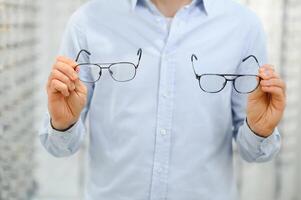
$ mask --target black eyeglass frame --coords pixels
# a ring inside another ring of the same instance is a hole
[[[259,86],[262,79],[260,76],[252,74],[217,74],[211,73],[199,74],[197,73],[194,65],[194,61],[199,59],[197,57],[194,53],[191,57],[192,66],[195,74],[195,76],[199,83],[201,90],[207,93],[218,93],[222,91],[225,87],[227,85],[228,81],[231,81],[236,92],[242,94],[248,94],[254,92]],[[207,91],[202,87],[201,82],[201,78],[207,75],[211,75],[220,76],[224,78],[225,79],[223,87],[220,90],[212,92],[211,91]],[[258,83],[256,87],[256,88],[249,92],[242,92],[236,89],[235,82],[237,78],[244,76],[253,76],[258,78]],[[249,55],[249,56],[243,59],[242,62],[242,63],[248,60],[249,59],[253,58],[256,62],[258,66],[259,69],[260,67],[260,65],[258,59],[253,55]],[[228,76],[234,77],[236,77],[231,79],[226,77],[228,77]]]
[[[131,62],[123,62],[105,63],[81,63],[75,66],[75,68],[85,65],[93,65],[99,67],[99,76],[97,80],[93,81],[84,81],[82,82],[91,83],[95,83],[100,80],[100,79],[102,75],[102,70],[103,70],[107,69],[109,72],[112,78],[117,82],[128,82],[132,80],[136,77],[138,67],[139,67],[141,60],[143,52],[141,48],[139,48],[137,52],[138,59],[138,63],[136,64],[135,64]],[[118,80],[112,75],[113,73],[111,69],[112,66],[116,65],[120,65],[121,64],[127,64],[131,65],[135,68],[135,72],[133,78],[123,81]],[[82,49],[81,49],[77,55],[75,61],[78,62],[79,58],[82,53],[86,53],[89,56],[91,56],[91,54],[88,50]],[[104,66],[109,66],[107,67],[102,67]]]

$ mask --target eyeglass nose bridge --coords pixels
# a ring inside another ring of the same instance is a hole
[[[225,76],[224,75],[225,80],[223,90],[226,85],[227,85],[228,81],[231,82],[232,82],[232,84],[236,91],[239,92],[236,90],[235,83],[236,79],[240,76],[235,75],[231,75],[233,74],[227,76],[231,76],[234,78],[228,78]]]
[[[240,75],[232,74],[224,74],[222,75],[227,81],[231,81],[234,82],[239,76]]]
[[[229,79],[231,78],[225,78],[226,81],[229,81],[234,82],[236,78],[237,77],[233,78]]]
[[[112,75],[112,73],[110,69],[110,66],[106,67],[105,68],[104,64],[95,64],[100,68],[99,75],[99,79],[103,74],[103,70],[108,70],[111,75]]]

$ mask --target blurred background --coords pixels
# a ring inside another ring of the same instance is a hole
[[[0,200],[81,200],[84,188],[86,165],[85,155],[87,144],[83,145],[82,150],[73,157],[60,159],[51,157],[43,148],[38,141],[38,130],[41,124],[41,119],[46,111],[46,104],[45,83],[57,52],[65,25],[72,12],[82,4],[85,0],[0,0]],[[236,155],[235,162],[235,169],[241,200],[301,200],[301,149],[300,145],[301,139],[300,130],[301,114],[301,0],[236,0],[252,8],[262,20],[268,36],[269,57],[287,83],[288,104],[285,115],[280,127],[283,138],[283,145],[279,156],[272,162],[261,164],[248,164],[244,162]]]

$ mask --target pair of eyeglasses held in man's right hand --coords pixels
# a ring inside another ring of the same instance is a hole
[[[138,59],[138,63],[136,64],[129,62],[104,63],[81,63],[76,66],[76,70],[78,71],[80,80],[87,83],[94,83],[98,81],[102,75],[103,71],[104,70],[108,70],[111,76],[115,81],[120,82],[126,82],[130,81],[134,79],[136,75],[138,67],[139,67],[142,55],[142,49],[139,49],[137,53]],[[91,53],[90,52],[84,49],[82,49],[78,54],[75,61],[78,62],[79,58],[82,53],[87,53],[90,57]]]
[[[200,88],[205,92],[210,93],[217,93],[222,91],[225,87],[228,81],[229,81],[233,82],[233,86],[236,92],[243,94],[246,94],[254,92],[259,86],[261,79],[258,75],[248,74],[198,74],[196,71],[194,63],[195,60],[198,60],[197,56],[193,54],[191,57],[191,60],[196,79],[198,80]],[[260,68],[260,66],[258,60],[254,55],[250,55],[242,60],[242,64],[243,63],[250,59],[254,59],[256,62],[258,67]]]

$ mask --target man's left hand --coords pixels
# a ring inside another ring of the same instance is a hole
[[[248,98],[247,113],[247,121],[251,130],[261,137],[267,137],[271,135],[283,116],[286,104],[286,86],[284,82],[279,75],[274,69],[271,65],[263,65],[259,70],[259,75],[262,79],[259,86],[256,91],[250,94]]]

